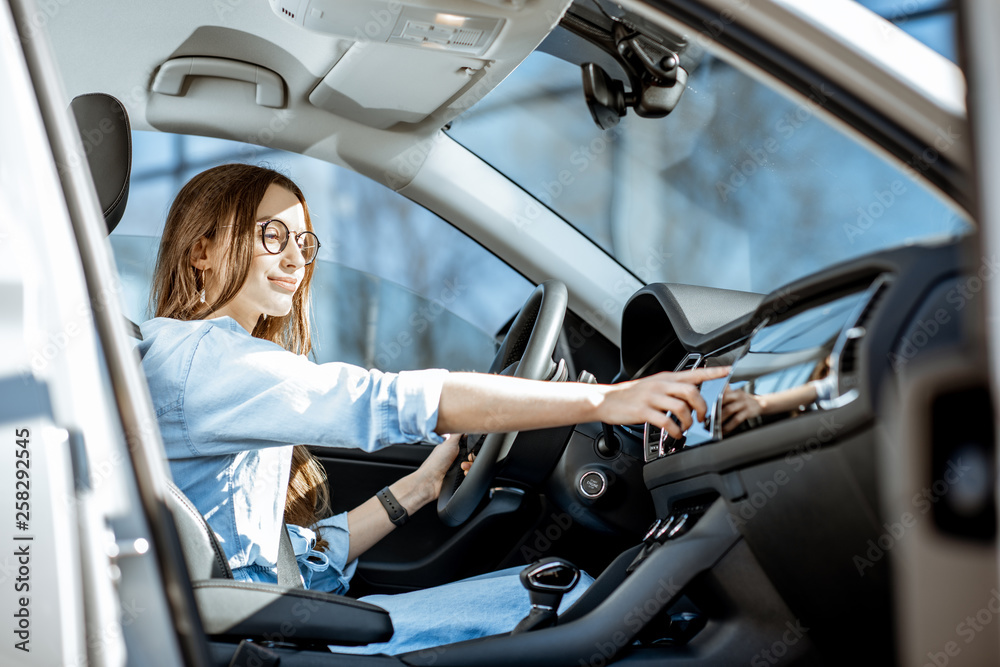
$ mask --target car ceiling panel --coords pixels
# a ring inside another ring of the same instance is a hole
[[[455,96],[451,88],[438,86],[442,106],[419,122],[400,122],[385,132],[319,109],[309,103],[309,95],[355,44],[352,40],[308,30],[280,18],[265,1],[208,3],[196,0],[162,3],[117,1],[99,4],[71,3],[56,6],[47,22],[69,96],[98,91],[110,93],[125,102],[135,128],[192,133],[249,141],[278,122],[282,131],[268,134],[271,147],[306,153],[341,164],[382,162],[382,168],[364,170],[378,179],[385,174],[387,164],[411,146],[427,138],[502,81],[551,31],[568,5],[567,0],[541,0],[519,8],[465,0],[415,1],[407,5],[469,15],[499,17],[505,21],[493,45],[480,57],[483,67],[472,72],[469,83]],[[158,66],[177,56],[225,57],[262,66],[279,73],[288,87],[288,106],[281,110],[255,108],[251,85],[215,79],[191,79],[182,96],[174,97],[149,92]],[[406,90],[393,77],[405,76],[408,89],[421,85],[413,80],[413,71],[396,70],[388,66],[380,80],[371,82],[372,87],[399,91],[398,106],[406,107]],[[382,91],[378,97],[381,108],[392,108],[391,96]],[[330,142],[330,137],[351,136],[351,142]],[[429,67],[427,88],[434,89],[433,72]],[[325,147],[336,146],[335,153],[314,147],[322,143]],[[337,74],[342,81],[351,78],[350,71]],[[425,56],[438,53],[413,46]],[[442,51],[441,58],[454,59],[454,55]],[[385,3],[374,3],[371,15]],[[413,120],[413,115],[401,113],[399,117]],[[351,35],[350,25],[341,31]],[[381,49],[389,63],[393,58]]]

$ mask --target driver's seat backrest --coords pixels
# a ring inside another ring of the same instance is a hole
[[[202,515],[186,496],[172,481],[168,481],[167,505],[174,517],[181,546],[192,582],[209,579],[233,579],[233,575],[225,555],[215,536]]]

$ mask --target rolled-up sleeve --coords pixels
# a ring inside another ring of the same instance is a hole
[[[275,344],[216,326],[208,327],[192,351],[179,403],[186,441],[192,457],[226,454],[253,448],[290,444],[306,444],[336,447],[357,447],[371,452],[391,444],[421,442],[439,443],[444,439],[435,432],[441,388],[448,371],[439,369],[388,374],[343,363],[316,364]]]
[[[343,512],[320,520],[311,529],[289,524],[287,528],[305,588],[337,594],[343,594],[347,592],[351,578],[357,568],[357,560],[347,562],[349,551],[349,534],[347,513]],[[317,533],[328,542],[324,551],[316,550]]]
[[[390,393],[395,401],[394,411],[391,409],[385,425],[387,431],[394,431],[394,435],[399,437],[399,442],[429,441],[438,443],[444,440],[432,430],[437,426],[439,402],[446,371],[436,369],[427,371],[402,371],[396,376],[394,390]],[[429,433],[427,427],[428,423],[432,425]]]

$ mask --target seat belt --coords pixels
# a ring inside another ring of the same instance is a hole
[[[296,588],[300,589],[304,588],[300,572],[290,539],[286,523],[283,521],[279,543],[279,548],[277,560],[277,577],[279,585],[291,588]]]

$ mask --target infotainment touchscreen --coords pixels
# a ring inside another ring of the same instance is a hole
[[[651,460],[704,444],[718,441],[752,428],[811,410],[830,409],[848,403],[857,396],[857,391],[843,381],[841,370],[847,356],[854,353],[853,345],[866,333],[859,323],[886,280],[880,277],[869,288],[802,309],[788,315],[771,317],[763,321],[745,343],[728,377],[704,383],[700,391],[710,409],[707,423],[696,422],[678,441],[657,427],[647,424],[644,432],[646,461]],[[688,368],[712,364],[712,355],[686,359]]]

